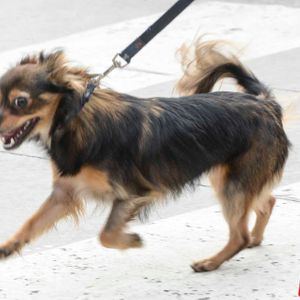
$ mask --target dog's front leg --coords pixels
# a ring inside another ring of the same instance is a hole
[[[128,233],[124,232],[124,227],[125,229],[127,223],[135,217],[141,207],[145,205],[151,201],[151,199],[147,197],[138,198],[129,200],[122,200],[116,199],[113,204],[112,209],[106,224],[103,230],[100,235],[100,240],[103,246],[110,248],[121,249],[136,248],[142,246],[142,241],[138,234],[132,233]]]
[[[54,185],[52,193],[48,198],[33,216],[25,222],[23,226],[19,229],[15,235],[3,244],[0,244],[0,260],[22,250],[23,246],[39,236],[44,232],[50,229],[61,219],[72,214],[75,218],[82,209],[82,203],[75,195],[72,188],[64,183],[57,181]]]

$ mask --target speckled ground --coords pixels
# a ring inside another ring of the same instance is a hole
[[[202,258],[217,250],[226,242],[227,231],[220,209],[215,206],[157,221],[149,225],[139,226],[133,228],[142,235],[146,244],[144,249],[132,250],[121,252],[102,248],[94,238],[66,246],[22,257],[11,259],[1,264],[0,299],[16,300],[37,299],[80,299],[84,300],[93,299],[196,299],[200,300],[219,299],[265,299],[297,299],[297,291],[299,282],[300,246],[299,232],[300,224],[300,183],[280,189],[276,193],[278,200],[262,246],[252,249],[246,249],[216,271],[208,273],[193,273],[189,266],[193,260]]]

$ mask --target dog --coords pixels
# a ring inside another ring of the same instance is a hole
[[[208,174],[222,207],[230,231],[228,244],[215,255],[195,262],[191,267],[197,272],[214,270],[245,247],[254,247],[262,242],[264,231],[276,200],[271,194],[272,189],[280,180],[288,154],[290,144],[283,128],[282,119],[282,110],[269,89],[254,76],[234,55],[223,53],[218,42],[208,42],[198,41],[194,46],[195,50],[193,57],[183,54],[184,73],[176,87],[182,96],[170,98],[139,98],[98,87],[87,104],[80,111],[80,100],[87,84],[94,77],[85,69],[69,65],[62,50],[25,57],[18,64],[7,71],[0,79],[0,132],[5,150],[10,150],[18,147],[26,140],[34,140],[43,146],[50,158],[53,174],[53,189],[48,198],[31,218],[6,242],[0,245],[0,259],[5,258],[21,251],[24,246],[51,228],[61,219],[72,216],[77,220],[84,210],[84,198],[92,196],[112,203],[111,211],[105,226],[98,236],[102,245],[109,248],[122,249],[142,247],[142,239],[136,234],[125,231],[127,223],[145,212],[153,205],[169,195],[177,196],[187,186],[194,186],[203,174]],[[229,77],[235,79],[244,92],[212,92],[213,87],[218,80]],[[256,214],[256,222],[251,232],[248,228],[248,216],[253,209]]]

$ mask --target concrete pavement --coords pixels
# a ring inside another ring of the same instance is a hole
[[[300,182],[276,191],[277,198],[281,198],[276,205],[262,246],[244,250],[217,270],[209,273],[194,273],[189,267],[193,260],[204,258],[218,250],[223,246],[227,238],[227,228],[218,206],[213,206],[153,222],[152,224],[134,227],[135,231],[141,234],[145,242],[145,248],[123,252],[102,248],[95,238],[10,260],[0,264],[6,275],[0,279],[0,294],[2,300],[64,299],[68,300],[107,299],[119,300],[124,299],[196,299],[200,300],[219,299],[235,300],[240,299],[298,299],[297,293],[299,281],[300,247],[299,233],[300,223]]]

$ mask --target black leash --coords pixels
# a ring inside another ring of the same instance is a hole
[[[112,60],[113,63],[104,73],[96,75],[87,85],[86,89],[81,98],[80,109],[88,102],[96,87],[99,86],[101,80],[116,68],[123,68],[127,66],[135,55],[149,42],[163,29],[179,15],[187,6],[191,4],[195,0],[179,0],[168,10],[155,22],[149,27],[135,40],[129,45],[120,53],[116,54]]]

